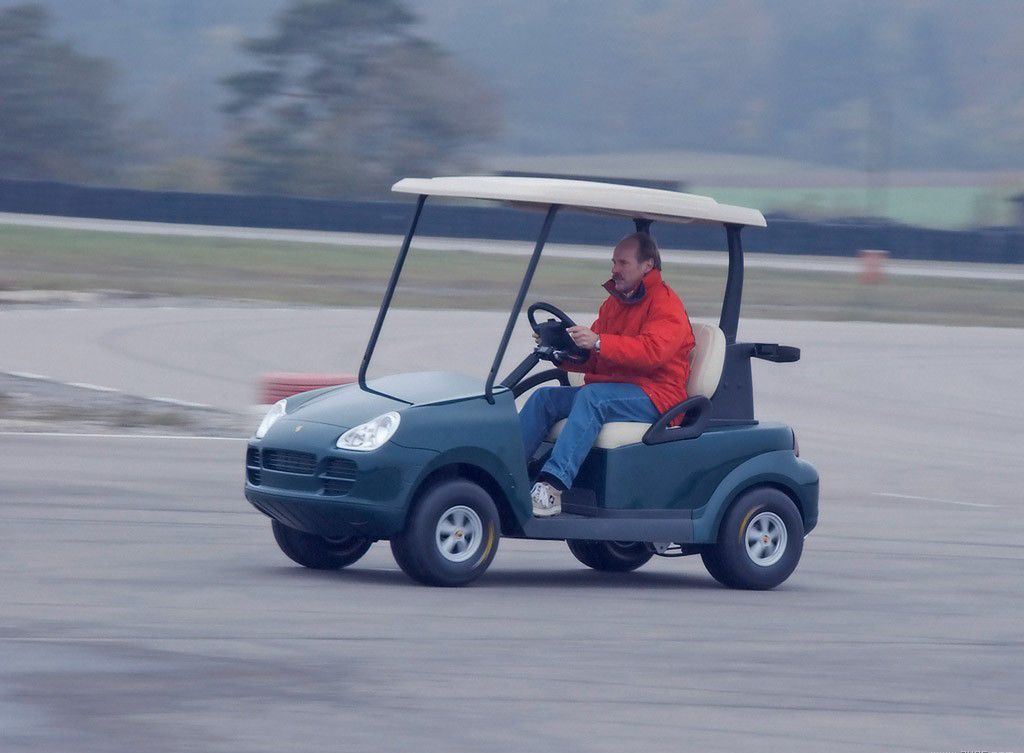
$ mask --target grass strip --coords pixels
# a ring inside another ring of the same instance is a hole
[[[337,306],[378,306],[398,249],[310,243],[219,238],[200,238],[0,225],[0,289],[115,290],[144,295],[191,296]],[[1024,326],[1024,282],[890,277],[880,284],[862,285],[853,274],[748,268],[745,277],[743,315],[756,317],[845,321],[868,321],[1014,327]],[[420,250],[414,244],[394,305],[407,308],[501,310],[509,308],[527,262],[523,255]],[[569,310],[596,310],[606,293],[599,286],[608,276],[609,262],[544,257],[528,300],[547,300]],[[683,263],[666,263],[665,275],[696,317],[713,317],[719,312],[726,270]],[[672,252],[672,260],[686,257]]]

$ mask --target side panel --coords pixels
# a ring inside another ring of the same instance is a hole
[[[593,450],[581,468],[573,488],[593,489],[600,514],[621,514],[632,512],[659,510],[684,514],[704,506],[729,475],[752,458],[777,451],[786,451],[792,456],[792,431],[782,424],[761,425],[710,429],[694,439],[655,445],[633,444],[611,450]]]

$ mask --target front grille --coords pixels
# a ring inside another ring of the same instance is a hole
[[[324,476],[354,480],[357,470],[357,466],[355,462],[346,458],[329,458],[327,461]]]
[[[260,449],[253,447],[249,447],[247,451],[246,460],[246,464],[247,476],[250,483],[257,486],[261,483],[260,464]]]
[[[263,449],[262,454],[262,467],[268,470],[305,475],[312,475],[316,467],[316,458],[315,454],[287,450],[271,449]]]
[[[324,483],[324,494],[330,496],[340,496],[348,493],[354,484],[356,479],[358,468],[354,461],[344,458],[328,458],[325,470],[322,475]]]

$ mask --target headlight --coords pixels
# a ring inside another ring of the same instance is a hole
[[[277,420],[286,414],[286,400],[283,399],[274,404],[268,411],[256,431],[255,436],[258,439],[262,439]]]
[[[337,441],[336,448],[358,451],[370,451],[378,449],[391,438],[399,426],[400,422],[400,415],[396,412],[389,412],[361,425],[355,427],[345,432]]]

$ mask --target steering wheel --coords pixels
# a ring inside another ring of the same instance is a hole
[[[534,332],[540,335],[540,327],[535,318],[535,312],[540,311],[544,311],[553,315],[567,328],[575,325],[575,323],[565,312],[551,304],[539,301],[529,305],[527,312],[527,318]]]
[[[583,363],[589,358],[590,352],[576,345],[566,330],[575,325],[574,321],[560,309],[546,302],[537,302],[530,305],[527,311],[528,322],[539,338],[539,343],[534,352],[542,358],[557,363],[566,360],[576,363]],[[538,323],[535,316],[536,311],[546,311],[557,318]]]

